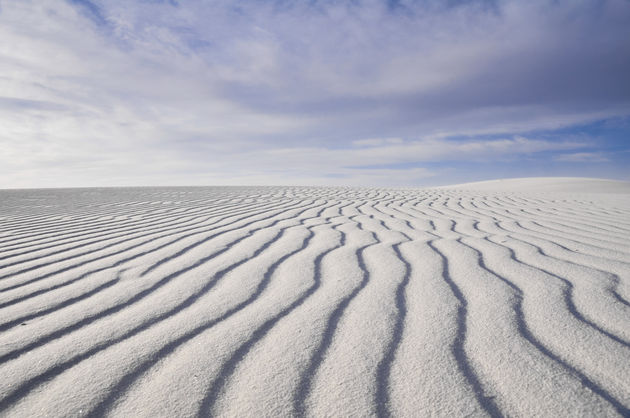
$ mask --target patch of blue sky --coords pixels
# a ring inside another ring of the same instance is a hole
[[[107,20],[100,7],[95,3],[89,0],[66,0],[71,4],[77,7],[78,10],[92,21],[99,26],[107,26]]]

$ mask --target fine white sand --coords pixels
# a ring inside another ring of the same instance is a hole
[[[276,187],[96,189],[0,191],[0,416],[217,416],[260,417],[299,416],[630,416],[630,184],[596,179],[535,179],[495,181],[420,190]]]
[[[524,178],[502,179],[469,183],[438,187],[438,189],[448,189],[503,192],[552,192],[603,193],[626,194],[630,193],[630,182],[605,179],[577,178],[572,177],[553,177],[549,178]]]

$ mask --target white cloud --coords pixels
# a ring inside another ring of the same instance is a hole
[[[351,143],[356,146],[377,146],[389,144],[402,144],[404,141],[400,138],[370,138],[366,139],[355,140]]]
[[[202,1],[181,2],[180,8],[165,2],[94,1],[95,8],[78,8],[63,0],[5,0],[0,13],[0,187],[51,185],[210,183],[264,179],[280,182],[296,172],[303,181],[378,182],[384,179],[421,179],[440,171],[415,168],[406,176],[390,169],[347,168],[516,156],[529,153],[579,149],[586,141],[555,141],[518,137],[519,133],[557,128],[630,113],[630,103],[623,87],[628,28],[622,23],[630,14],[630,6],[618,0],[611,0],[593,12],[588,2],[553,5],[545,1],[501,3],[500,14],[474,3],[450,9],[438,2],[409,3],[406,10],[390,10],[384,2],[318,2],[316,6],[300,2],[216,1],[210,7]],[[593,88],[583,85],[605,69],[606,77]],[[500,135],[507,139],[476,139],[472,136]],[[601,67],[588,67],[596,55]],[[470,139],[452,141],[454,134]]]
[[[556,161],[565,162],[576,162],[593,163],[606,162],[610,161],[603,153],[599,152],[580,152],[578,153],[561,154],[554,158]]]
[[[371,143],[371,147],[335,148],[307,148],[303,147],[287,148],[278,148],[271,150],[253,153],[244,152],[241,157],[245,159],[251,158],[253,165],[257,164],[262,168],[268,164],[269,168],[280,165],[287,170],[332,170],[351,167],[388,166],[409,163],[452,161],[492,160],[501,157],[516,157],[521,155],[549,151],[580,149],[585,143],[573,141],[556,142],[518,137],[513,139],[450,141],[440,140],[424,140],[389,143],[384,141],[379,144]]]

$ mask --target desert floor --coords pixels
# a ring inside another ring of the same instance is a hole
[[[570,179],[528,179],[428,189],[376,189],[308,187],[232,187],[15,190],[0,191],[0,416],[236,416],[240,417],[315,416],[630,416],[630,195],[627,183]]]

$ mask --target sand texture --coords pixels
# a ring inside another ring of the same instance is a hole
[[[0,191],[0,415],[14,417],[59,416],[173,417],[177,416],[275,417],[416,416],[630,416],[630,201],[627,183],[571,180],[570,185],[538,179],[424,190],[296,187],[241,187],[33,190]]]

